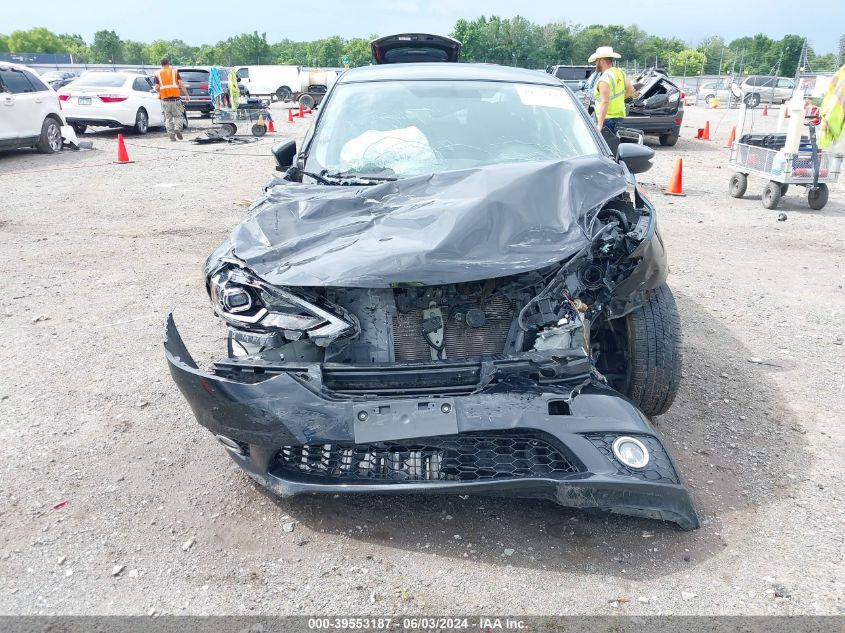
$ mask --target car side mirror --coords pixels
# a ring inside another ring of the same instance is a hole
[[[652,166],[651,160],[654,156],[654,150],[647,146],[634,143],[621,143],[618,148],[617,153],[617,161],[625,164],[631,173],[636,174],[648,171]]]
[[[285,171],[293,165],[296,155],[296,140],[286,140],[274,145],[271,149],[277,163],[276,171]]]

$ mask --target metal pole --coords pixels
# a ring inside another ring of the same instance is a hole
[[[721,69],[723,61],[724,53],[724,46],[721,50],[717,78],[717,86],[720,85],[721,81]]]

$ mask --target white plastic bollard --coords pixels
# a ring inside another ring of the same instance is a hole
[[[789,123],[787,127],[786,139],[783,151],[787,153],[797,153],[800,143],[801,134],[804,122],[804,103],[803,96],[796,92],[787,104],[790,117]]]

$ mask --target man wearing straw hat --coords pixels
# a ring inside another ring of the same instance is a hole
[[[618,124],[625,116],[625,97],[634,95],[634,88],[621,69],[614,66],[614,61],[622,56],[614,51],[611,46],[601,46],[588,58],[588,63],[594,63],[599,76],[594,89],[594,99],[598,128],[601,132],[606,128],[610,133],[616,134]]]

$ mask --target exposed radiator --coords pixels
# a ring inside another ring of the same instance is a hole
[[[481,355],[502,353],[514,315],[513,307],[507,299],[498,295],[486,298],[483,307],[478,302],[465,304],[467,308],[482,308],[485,314],[485,323],[480,327],[469,327],[463,319],[447,318],[448,308],[442,307],[443,316],[446,321],[445,328],[445,358],[458,359]],[[422,331],[422,310],[408,313],[397,313],[393,320],[394,351],[396,362],[431,361],[431,353]],[[462,309],[454,311],[462,314],[466,311]]]

